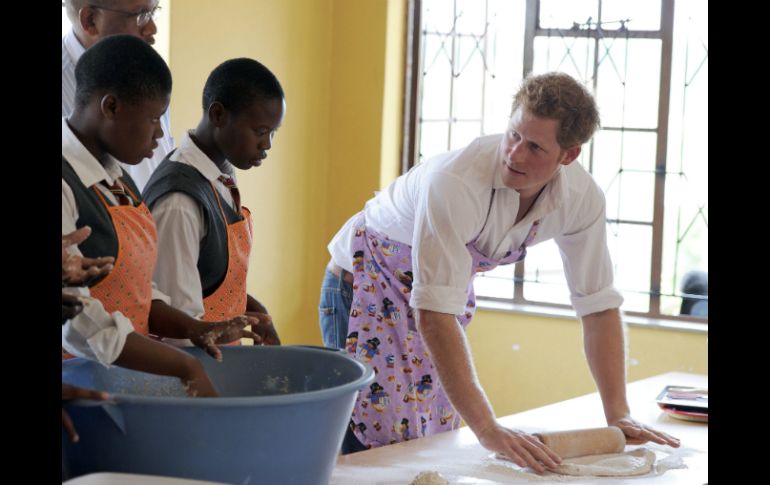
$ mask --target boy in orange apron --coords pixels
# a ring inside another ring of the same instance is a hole
[[[109,256],[114,258],[114,268],[104,277],[90,283],[86,294],[94,298],[62,328],[62,346],[74,355],[98,360],[106,365],[115,364],[141,371],[180,377],[192,395],[215,396],[216,392],[199,361],[185,353],[147,337],[150,332],[160,336],[187,337],[216,357],[222,357],[216,343],[254,335],[243,328],[252,321],[244,317],[216,323],[202,322],[172,308],[164,301],[167,297],[153,288],[151,279],[157,253],[155,225],[133,182],[117,162],[136,164],[151,154],[161,136],[160,117],[168,107],[172,76],[164,61],[149,45],[137,38],[125,35],[104,38],[83,54],[76,68],[76,106],[70,118],[62,118],[62,234],[68,234],[85,225],[91,226],[91,236],[71,252],[91,258]]]
[[[227,60],[214,69],[208,78],[203,92],[204,112],[198,126],[185,134],[180,144],[160,165],[151,178],[142,195],[150,208],[158,229],[158,260],[153,279],[159,289],[170,298],[171,305],[194,317],[209,321],[225,319],[245,314],[260,317],[261,323],[254,330],[266,344],[280,344],[279,338],[264,306],[247,292],[246,281],[252,237],[252,220],[249,210],[240,204],[240,194],[231,173],[231,165],[243,171],[260,166],[272,144],[272,139],[283,119],[285,104],[282,87],[273,73],[259,62],[248,58]]]

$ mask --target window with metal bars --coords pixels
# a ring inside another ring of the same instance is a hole
[[[624,310],[630,314],[707,322],[708,275],[708,4],[697,0],[661,0],[642,2],[615,0],[410,0],[403,158],[403,171],[435,154],[465,146],[478,136],[505,131],[512,98],[524,74],[560,70],[583,82],[596,96],[603,124],[577,160],[588,169],[605,192],[607,203],[608,243],[615,269],[615,285],[625,296]],[[478,298],[569,307],[569,297],[558,248],[552,240],[530,247],[526,261],[479,275],[474,283]]]

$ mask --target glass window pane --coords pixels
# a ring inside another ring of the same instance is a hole
[[[605,38],[600,41],[598,63],[597,101],[600,110],[602,127],[657,128],[660,73],[661,42],[656,39],[611,39]]]
[[[594,159],[603,160],[601,164],[594,163],[594,175],[601,175],[603,169],[610,167],[613,173],[620,168],[627,170],[641,170],[654,171],[656,163],[656,156],[657,134],[650,132],[601,130],[594,135]]]
[[[681,291],[682,279],[689,271],[701,271],[708,272],[708,201],[698,196],[707,190],[707,186],[701,187],[692,183],[684,175],[667,177],[666,194],[666,210],[664,229],[662,280],[661,291],[666,294],[680,295]],[[673,314],[678,314],[678,306],[665,309]]]
[[[456,41],[457,53],[455,60],[455,76],[453,90],[453,117],[460,119],[480,119],[482,115],[482,99],[484,88],[484,62],[483,53],[476,40],[466,37],[461,37]]]
[[[458,122],[453,124],[452,131],[452,139],[450,145],[451,150],[464,147],[471,143],[473,140],[481,135],[481,124],[478,120],[477,122]]]
[[[450,102],[451,64],[450,52],[451,48],[451,39],[429,34],[423,38],[424,47],[423,56],[423,75],[421,117],[429,120],[442,119],[448,119]]]
[[[423,0],[423,9],[422,16],[423,29],[433,32],[437,31],[445,33],[452,31],[454,23],[454,2],[449,0]]]
[[[555,28],[570,29],[576,22],[580,24],[584,23],[590,16],[595,23],[598,19],[598,0],[541,0],[539,11],[539,24],[541,28]]]
[[[486,20],[486,15],[485,2],[477,0],[456,0],[457,7],[456,28],[456,32],[460,34],[472,34],[479,36],[483,34],[485,30]]]
[[[572,305],[569,298],[569,292],[566,284],[538,283],[527,280],[523,288],[524,298],[530,302],[539,302]]]
[[[506,298],[512,299],[514,294],[514,272],[515,264],[497,266],[494,270],[477,274],[474,283],[474,290],[477,297]]]
[[[647,222],[653,221],[656,135],[651,133],[603,131],[594,136],[594,151],[593,174],[594,178],[605,193],[607,202],[607,218],[618,219]]]
[[[420,147],[419,152],[423,159],[427,159],[437,154],[444,152],[448,150],[448,122],[424,122],[421,124],[420,139]]]
[[[513,96],[521,81],[523,69],[523,49],[525,14],[525,2],[521,0],[517,1],[503,0],[489,0],[490,22],[486,47],[487,68],[485,80],[484,109],[484,119],[482,131],[485,134],[500,133],[505,131],[510,114],[510,110]]]
[[[570,304],[569,293],[564,275],[562,260],[557,245],[552,239],[527,248],[527,255],[525,261],[525,273],[524,296],[527,300],[553,303]]]
[[[526,3],[522,0],[488,0],[483,3],[471,0],[458,3],[458,10],[465,12],[457,20],[476,27],[471,28],[473,35],[455,35],[455,55],[451,56],[452,46],[451,13],[454,8],[453,2],[431,1],[424,4],[422,48],[421,60],[423,72],[419,128],[427,139],[420,141],[421,159],[448,149],[460,147],[483,134],[502,133],[507,124],[513,94],[520,84],[523,59],[523,38]],[[448,121],[451,115],[457,120],[452,126],[452,140],[447,139],[447,123],[435,123],[439,120]],[[454,56],[456,78],[449,67]],[[463,9],[476,9],[471,14]],[[488,23],[483,37],[485,20]]]
[[[614,23],[614,21],[625,20],[631,20],[624,25],[630,30],[659,30],[660,26],[661,4],[660,0],[631,1],[627,0],[602,0],[602,21],[605,30],[615,30],[620,27],[620,23]]]
[[[655,176],[653,172],[637,172],[623,171],[618,173],[609,181],[603,179],[600,183],[605,194],[607,215],[608,219],[617,219],[628,221],[652,223],[653,217],[654,184]],[[601,165],[603,161],[595,161],[595,167]]]
[[[652,227],[624,224],[608,224],[608,245],[614,268],[615,287],[621,291],[624,297],[623,310],[645,312],[649,311],[649,297],[650,265],[652,245]]]
[[[565,38],[558,36],[554,37],[537,37],[534,41],[534,52],[533,73],[543,73],[551,71],[561,71],[590,86],[590,81],[593,76],[594,40],[585,38]]]

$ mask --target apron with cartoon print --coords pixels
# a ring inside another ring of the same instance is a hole
[[[375,380],[368,388],[358,392],[352,416],[351,426],[357,438],[367,447],[376,447],[426,436],[458,428],[460,420],[443,389],[426,348],[416,329],[413,310],[409,305],[413,277],[412,270],[411,246],[391,240],[366,226],[363,212],[356,215],[354,240],[352,244],[354,272],[353,294],[346,346],[348,355],[372,366],[375,371]],[[476,273],[491,270],[501,264],[510,264],[522,260],[526,254],[526,247],[534,239],[540,221],[535,221],[520,248],[512,248],[500,259],[487,258],[475,247],[476,239],[466,245],[473,261],[473,271],[468,286],[468,298],[464,314],[456,316],[464,330],[475,314],[475,295],[472,284]]]

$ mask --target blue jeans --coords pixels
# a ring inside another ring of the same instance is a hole
[[[348,330],[348,321],[352,302],[353,292],[352,285],[343,281],[341,277],[335,276],[327,267],[322,284],[319,307],[319,322],[324,345],[330,347],[344,349]],[[368,449],[355,437],[352,431],[348,426],[341,449],[343,455]]]
[[[335,348],[344,349],[348,330],[348,323],[352,302],[353,292],[352,285],[345,282],[340,277],[336,276],[327,268],[322,283],[319,308],[319,318],[322,337],[325,346]]]

